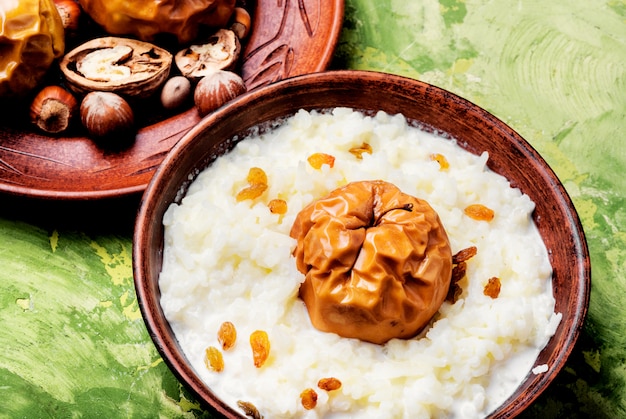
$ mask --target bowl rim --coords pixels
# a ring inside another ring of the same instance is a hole
[[[320,82],[341,83],[357,80],[367,81],[397,88],[395,94],[402,94],[402,89],[410,85],[441,95],[447,100],[452,100],[459,106],[472,112],[512,139],[527,157],[534,159],[544,170],[543,174],[560,199],[561,207],[566,209],[565,223],[571,226],[574,235],[572,245],[575,249],[577,279],[575,292],[578,297],[571,323],[557,357],[552,362],[548,371],[532,378],[531,390],[521,401],[508,399],[487,417],[515,417],[536,400],[563,368],[572,351],[584,324],[588,309],[591,283],[591,272],[589,252],[583,227],[569,195],[553,170],[536,150],[512,128],[483,108],[445,89],[414,79],[399,75],[369,70],[332,70],[292,77],[243,95],[206,117],[189,131],[170,151],[156,171],[143,194],[137,215],[133,240],[133,275],[139,306],[148,331],[158,351],[175,376],[188,387],[197,398],[221,414],[231,417],[243,417],[240,413],[224,403],[202,382],[186,361],[184,355],[173,350],[166,339],[168,333],[175,339],[164,317],[156,296],[151,296],[147,289],[145,248],[152,238],[143,228],[155,214],[151,214],[150,204],[157,202],[160,184],[167,181],[176,163],[177,155],[187,148],[212,125],[217,124],[244,107],[263,101],[266,96],[276,97],[286,91],[309,88]],[[180,190],[186,191],[185,185],[178,185]],[[530,370],[524,382],[532,375]]]

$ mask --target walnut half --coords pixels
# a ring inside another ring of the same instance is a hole
[[[233,70],[237,64],[241,49],[240,43],[237,37],[232,30],[224,29],[220,29],[210,36],[207,41],[201,44],[192,45],[179,51],[175,56],[175,62],[180,71],[183,75],[191,80],[198,81],[203,77],[219,70]]]
[[[106,91],[128,96],[143,97],[149,97],[165,82],[169,75],[172,63],[172,54],[157,46],[146,42],[123,38],[113,37],[105,37],[91,40],[79,46],[64,56],[60,64],[60,68],[66,79],[69,88],[80,95],[92,91]]]

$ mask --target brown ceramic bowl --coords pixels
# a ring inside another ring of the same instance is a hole
[[[559,373],[573,348],[587,312],[590,284],[589,256],[582,227],[571,201],[555,174],[537,152],[513,130],[486,111],[451,93],[418,81],[388,74],[356,71],[340,71],[312,74],[289,79],[247,94],[206,118],[186,135],[167,156],[145,191],[136,222],[133,255],[133,265],[137,295],[147,327],[161,355],[178,378],[201,400],[228,417],[240,417],[236,411],[219,400],[194,372],[183,354],[161,309],[158,279],[162,264],[163,231],[162,218],[169,204],[180,201],[193,177],[231,147],[226,141],[257,124],[290,115],[301,108],[316,109],[343,106],[366,110],[383,110],[391,114],[402,113],[408,118],[457,139],[460,145],[472,153],[489,152],[489,167],[506,178],[536,203],[534,218],[548,250],[553,270],[553,290],[556,301],[556,312],[562,313],[563,318],[555,334],[537,359],[536,365],[549,364],[549,372],[537,375],[530,373],[514,394],[493,413],[492,417],[514,417],[531,404]]]

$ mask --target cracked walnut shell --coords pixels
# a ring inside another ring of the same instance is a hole
[[[169,75],[172,63],[172,54],[166,50],[150,43],[130,39],[114,37],[104,37],[91,40],[79,46],[66,54],[60,64],[61,70],[67,81],[68,87],[76,93],[87,93],[91,91],[100,91],[111,92],[128,96],[149,97],[165,82]]]
[[[312,322],[317,329],[347,337],[382,344],[393,338],[412,338],[427,324],[446,298],[451,278],[452,256],[448,237],[437,214],[427,202],[403,193],[392,184],[382,181],[363,181],[351,183],[332,192],[326,197],[310,204],[299,213],[289,234],[298,241],[294,253],[298,270],[306,275],[300,289],[300,297],[304,300]]]
[[[181,50],[175,55],[174,60],[182,75],[194,81],[198,81],[202,78],[221,70],[233,70],[237,64],[241,49],[241,45],[233,30],[221,29],[212,34],[203,44],[195,44]]]

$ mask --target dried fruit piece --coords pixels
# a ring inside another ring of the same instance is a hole
[[[268,335],[265,331],[259,330],[255,330],[250,336],[250,344],[252,351],[253,359],[255,367],[259,368],[263,366],[269,356],[270,350],[270,343]]]
[[[431,160],[436,161],[439,163],[441,171],[442,170],[447,170],[449,167],[449,163],[447,159],[444,155],[437,153],[435,153],[430,155]]]
[[[458,283],[465,277],[467,267],[465,262],[460,262],[453,266],[450,285],[448,291],[446,298],[446,300],[452,303],[456,302],[462,293],[462,289]]]
[[[202,27],[218,28],[225,27],[228,23],[235,7],[236,0],[198,0],[190,1],[168,0],[135,0],[131,1],[123,0],[78,0],[85,12],[109,34],[124,35],[129,35],[145,41],[151,41],[159,36],[174,36],[180,45],[188,43],[196,38]]]
[[[236,197],[236,202],[240,202],[244,200],[252,200],[260,197],[267,188],[267,184],[253,184],[239,191]]]
[[[299,296],[305,304],[313,326],[321,331],[335,333],[346,338],[355,338],[381,345],[393,338],[411,338],[424,328],[445,300],[452,269],[452,254],[447,234],[436,211],[425,201],[404,193],[393,184],[381,180],[352,182],[336,189],[325,197],[312,202],[299,212],[292,226],[290,236],[298,241],[292,253],[296,260],[296,268],[306,276],[299,289]]]
[[[341,381],[336,378],[332,377],[327,377],[329,378],[323,378],[318,381],[318,387],[323,390],[327,391],[331,391],[339,389],[342,385]]]
[[[46,74],[56,59],[63,55],[65,48],[65,38],[62,20],[52,0],[0,1],[0,99],[11,98],[24,98],[44,80]]]
[[[474,245],[469,247],[461,250],[452,256],[452,260],[453,266],[450,285],[446,299],[448,302],[455,303],[462,293],[462,289],[458,283],[465,277],[467,269],[466,261],[477,255],[477,249]]]
[[[286,201],[285,201],[281,199],[272,199],[268,204],[271,213],[278,214],[282,215],[286,213],[288,208],[287,205]]]
[[[210,370],[217,372],[223,371],[224,367],[224,362],[222,353],[216,348],[210,345],[205,351],[205,359],[204,359],[206,367]]]
[[[452,258],[453,264],[458,264],[462,262],[464,262],[470,259],[477,254],[477,248],[474,246],[472,246],[461,250],[455,254],[454,254]]]
[[[367,143],[363,142],[361,146],[352,148],[348,151],[352,154],[358,159],[362,159],[363,152],[364,153],[372,154],[373,151],[371,145]]]
[[[464,212],[468,216],[473,219],[479,221],[485,221],[489,222],[493,219],[495,214],[493,210],[481,204],[472,204],[465,208]]]
[[[498,297],[500,293],[501,287],[501,283],[499,278],[497,277],[493,277],[491,278],[490,278],[485,286],[483,291],[484,295],[488,296],[494,299]]]
[[[267,184],[268,183],[267,176],[263,169],[256,167],[252,167],[251,169],[250,167],[247,177],[247,181],[250,185],[259,184]]]
[[[239,400],[237,403],[238,407],[242,409],[243,410],[245,415],[253,419],[263,419],[263,416],[259,413],[257,408],[251,403],[249,402]]]
[[[317,398],[318,398],[317,394],[314,389],[308,388],[301,392],[300,396],[302,405],[306,410],[310,410],[315,408],[317,403]]]
[[[250,185],[237,193],[236,197],[236,201],[239,202],[250,199],[251,200],[260,197],[267,188],[267,176],[263,169],[257,167],[253,167],[249,169],[247,177],[247,181]]]
[[[236,329],[233,323],[229,321],[222,323],[218,331],[218,340],[221,345],[223,350],[227,350],[231,348],[235,345],[237,334]]]
[[[312,167],[319,170],[325,164],[329,165],[331,169],[334,165],[335,158],[331,155],[323,153],[315,153],[310,155],[307,160]]]

